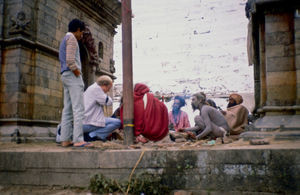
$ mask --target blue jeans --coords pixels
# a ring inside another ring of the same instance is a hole
[[[61,129],[61,141],[68,141],[72,140],[73,135],[73,143],[80,142],[84,140],[83,136],[82,123],[84,116],[84,104],[83,100],[84,84],[81,75],[76,77],[73,72],[69,71],[65,71],[61,76],[62,81],[64,90],[64,106],[62,114]]]
[[[105,127],[101,127],[90,125],[83,125],[83,129],[84,133],[89,133],[89,136],[92,138],[96,137],[98,139],[105,141],[107,137],[108,136],[116,129],[117,129],[121,126],[121,122],[120,119],[112,118],[105,117]]]

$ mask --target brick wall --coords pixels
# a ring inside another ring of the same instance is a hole
[[[89,27],[95,42],[97,51],[100,40],[103,44],[104,57],[102,61],[99,65],[101,69],[109,72],[110,61],[113,57],[113,26],[107,18],[102,18],[102,24],[99,20],[99,15],[91,15],[86,8],[78,7],[75,0],[42,0],[38,1],[30,0],[25,1],[19,0],[12,0],[6,1],[0,0],[0,11],[1,15],[0,24],[0,33],[5,47],[1,48],[2,57],[1,70],[0,118],[3,124],[9,120],[28,122],[33,126],[36,122],[56,126],[60,121],[63,104],[63,90],[60,78],[60,64],[58,60],[58,51],[60,42],[68,30],[68,24],[73,18],[78,18],[85,22]],[[17,19],[22,14],[26,17],[23,21]],[[24,26],[15,26],[19,24]],[[3,28],[5,31],[1,34]],[[83,64],[84,67],[89,64]],[[1,8],[5,5],[5,9]],[[5,13],[1,13],[4,9]]]
[[[293,31],[294,27],[293,22],[293,13],[284,13],[280,14],[269,14],[265,15],[265,33],[266,55],[266,69],[267,73],[266,77],[267,87],[267,106],[287,106],[294,105],[295,101],[295,81],[296,83],[295,65],[294,60],[295,60]]]

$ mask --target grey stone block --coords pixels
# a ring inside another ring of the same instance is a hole
[[[273,14],[266,14],[265,21],[267,23],[279,22],[283,22],[287,20],[288,19],[288,15],[282,16],[284,15],[280,14],[275,13]]]
[[[34,171],[18,172],[4,171],[0,173],[0,180],[2,184],[7,185],[21,185],[19,184],[26,185],[40,185],[40,180],[39,171]]]
[[[19,83],[21,75],[19,72],[7,72],[6,74],[5,72],[4,78],[4,82],[7,83]]]
[[[99,154],[96,152],[78,151],[71,151],[67,153],[61,152],[46,152],[40,153],[34,152],[30,153],[30,152],[26,153],[26,154],[23,159],[26,167],[30,168],[34,167],[35,168],[48,168],[55,169],[53,168],[68,169],[74,169],[95,168],[99,168],[99,163],[97,159],[99,158]]]
[[[8,5],[17,4],[22,2],[22,0],[11,0],[7,2]]]
[[[83,185],[84,186],[88,186],[90,182],[90,179],[92,174],[91,170],[87,170],[81,169],[79,171],[77,170],[79,169],[68,172],[62,170],[59,172],[51,170],[45,171],[40,172],[39,175],[40,181],[39,185],[46,185],[50,186],[55,185],[61,185],[63,182],[65,185],[72,186],[79,186]]]
[[[26,166],[23,160],[24,158],[24,153],[22,152],[0,152],[0,170],[3,171],[24,171],[26,170]]]
[[[291,30],[290,28],[291,28],[290,24],[288,22],[284,21],[279,21],[281,22],[266,22],[265,24],[265,28],[266,32],[270,33],[273,32],[287,32]]]
[[[265,41],[266,45],[288,45],[293,43],[293,34],[289,32],[275,32],[273,33],[266,33],[266,36]]]
[[[132,151],[128,150],[126,151],[122,150],[122,152],[119,151],[103,152],[103,154],[99,156],[99,162],[100,168],[105,168],[103,169],[110,168],[133,168],[139,158],[140,155],[142,151]],[[110,163],[113,162],[115,163]]]
[[[256,120],[254,124],[255,128],[264,130],[271,129],[279,129],[279,128],[288,126],[289,124],[293,122],[293,115],[280,115],[276,116],[266,116],[257,120]]]
[[[167,157],[166,164],[167,162],[167,167],[178,168],[179,165],[181,168],[190,167],[195,167],[199,164],[198,161],[198,154],[197,152],[192,150],[188,150],[185,152],[181,152],[177,150],[172,150],[167,153]]]
[[[267,72],[277,72],[290,71],[294,70],[294,61],[295,61],[294,57],[270,57],[266,59],[267,67]]]
[[[35,68],[36,74],[36,75],[48,78],[49,74],[48,70],[38,67]]]
[[[298,128],[299,130],[300,126],[300,115],[295,115],[291,116],[291,117],[288,124],[287,124],[284,126],[288,129],[296,129]]]
[[[243,156],[242,154],[241,156],[241,151],[237,149],[237,150],[211,150],[207,159],[208,163],[212,163],[216,164],[220,163],[229,164],[261,164],[263,165],[268,161],[270,153],[268,150],[254,150],[250,149],[248,150],[244,150]]]
[[[167,159],[167,151],[146,151],[141,162],[140,163],[139,167],[156,168],[161,167],[165,167],[165,166]]]
[[[21,75],[20,73],[19,80],[20,78],[19,83],[22,85],[32,85],[32,75],[24,73],[22,73]]]
[[[3,93],[4,92],[15,92],[19,91],[19,85],[16,83],[8,83],[6,84],[5,84]]]

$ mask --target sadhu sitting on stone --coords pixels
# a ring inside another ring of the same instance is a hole
[[[137,83],[134,88],[134,134],[136,137],[136,142],[140,142],[145,143],[149,141],[158,141],[164,138],[168,133],[168,111],[166,106],[156,98],[155,98],[153,94],[149,93],[150,90],[145,84]],[[123,125],[123,105],[121,108],[121,114],[120,118]]]
[[[190,132],[194,133],[196,138],[198,139],[202,139],[209,135],[210,136],[214,138],[219,137],[224,138],[229,131],[230,129],[222,113],[215,108],[211,106],[207,105],[206,100],[205,94],[201,93],[197,93],[192,96],[192,107],[194,111],[198,109],[200,110],[200,115],[195,117],[195,126],[193,127],[182,129],[182,130],[186,132]]]
[[[247,108],[245,106],[241,105],[243,103],[243,99],[241,95],[234,93],[229,96],[229,101],[227,106],[227,110],[222,112],[231,130],[230,131],[230,135],[238,135],[244,131],[245,127],[248,123],[248,118],[249,112]]]

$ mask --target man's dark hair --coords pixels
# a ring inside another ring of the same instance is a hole
[[[216,103],[211,99],[207,99],[207,103],[211,106],[215,108],[217,108]]]
[[[205,103],[206,101],[206,94],[202,92],[199,92],[192,95],[195,96],[197,99],[198,100],[202,103]]]
[[[76,32],[79,27],[80,31],[83,31],[85,29],[85,25],[84,22],[80,21],[82,20],[77,19],[73,19],[72,22],[71,20],[68,26],[68,32]]]

